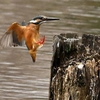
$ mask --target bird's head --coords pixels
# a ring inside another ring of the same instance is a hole
[[[44,22],[56,20],[60,20],[57,18],[47,17],[43,15],[40,15],[33,18],[33,19],[28,22],[34,24],[38,25],[42,24]]]

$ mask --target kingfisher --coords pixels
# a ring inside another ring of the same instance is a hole
[[[5,33],[1,38],[0,40],[0,44],[2,47],[6,47],[15,46],[19,45],[20,41],[24,40],[27,47],[34,63],[36,61],[36,57],[37,49],[43,46],[43,45],[45,41],[45,36],[43,36],[41,37],[39,33],[39,29],[41,24],[48,21],[59,20],[58,18],[49,17],[42,15],[38,15],[40,16],[37,16],[33,18],[29,21],[27,25],[24,26],[19,24],[20,23],[15,22],[10,25]],[[15,37],[17,38],[14,38]]]

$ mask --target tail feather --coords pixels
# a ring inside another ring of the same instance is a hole
[[[36,60],[36,51],[30,50],[29,51],[33,61],[34,63]]]

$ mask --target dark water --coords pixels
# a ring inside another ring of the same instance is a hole
[[[27,22],[32,18],[37,15],[43,15],[60,18],[60,21],[45,23],[41,26],[40,33],[40,34],[45,35],[46,35],[46,41],[44,47],[39,50],[38,50],[36,63],[33,63],[29,54],[26,47],[9,48],[5,48],[5,49],[0,48],[0,100],[48,100],[49,92],[50,69],[51,60],[52,56],[52,48],[53,36],[62,33],[72,32],[77,33],[81,36],[83,33],[100,34],[100,4],[99,0],[47,0],[3,0],[1,1],[0,2],[0,37],[4,34],[8,27],[11,23],[16,21],[16,22],[20,23],[24,20]]]

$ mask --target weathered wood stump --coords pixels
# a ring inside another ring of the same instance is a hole
[[[50,89],[50,93],[49,100],[100,100],[100,36],[91,35],[87,34],[83,34],[82,39],[82,41],[81,42],[77,34],[73,33],[68,33],[66,34],[62,34],[54,36],[53,53],[53,55],[51,65],[51,72]]]

